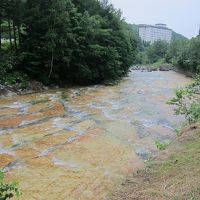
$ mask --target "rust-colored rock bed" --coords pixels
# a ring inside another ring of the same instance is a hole
[[[144,166],[144,160],[148,159],[150,155],[156,153],[155,141],[168,142],[174,139],[176,136],[174,129],[179,127],[184,118],[173,115],[173,107],[166,105],[166,101],[173,96],[174,89],[188,84],[191,80],[182,75],[172,72],[149,72],[131,71],[129,77],[123,79],[119,85],[113,86],[94,86],[82,88],[64,89],[52,90],[41,93],[3,98],[0,99],[0,167],[6,172],[7,180],[17,180],[22,191],[22,195],[19,200],[104,200],[128,176]]]

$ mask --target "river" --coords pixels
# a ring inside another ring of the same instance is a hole
[[[149,72],[131,71],[128,77],[124,78],[119,85],[113,86],[94,86],[78,88],[50,90],[46,92],[28,95],[3,98],[0,99],[0,167],[7,173],[7,179],[17,180],[23,193],[20,200],[103,200],[119,184],[124,180],[126,176],[132,174],[138,169],[143,168],[145,160],[156,154],[158,151],[155,145],[155,141],[166,142],[168,143],[176,138],[176,134],[174,130],[179,127],[184,120],[183,116],[178,116],[174,115],[173,106],[167,105],[166,101],[173,96],[176,88],[182,87],[190,83],[191,79],[187,78],[183,75],[173,72]]]

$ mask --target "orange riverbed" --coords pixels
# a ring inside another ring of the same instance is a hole
[[[54,90],[42,93],[15,97],[0,98],[0,167],[7,173],[7,179],[17,180],[23,193],[20,200],[103,200],[119,184],[123,181],[126,176],[143,167],[144,160],[148,159],[149,156],[156,153],[155,141],[168,142],[174,139],[175,136],[174,129],[180,126],[180,123],[184,120],[183,117],[173,115],[173,107],[166,104],[166,101],[173,96],[174,89],[188,84],[191,80],[182,75],[172,72],[146,72],[132,71],[129,76],[116,86],[97,86],[64,90]]]

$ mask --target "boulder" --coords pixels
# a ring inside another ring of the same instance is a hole
[[[172,64],[162,64],[159,68],[160,71],[169,71],[174,69],[172,68],[174,68]]]

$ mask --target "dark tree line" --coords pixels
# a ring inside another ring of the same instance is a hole
[[[1,0],[0,3],[0,38],[2,38],[3,34],[3,32],[6,32],[9,38],[10,48],[11,52],[14,51],[18,51],[19,43],[20,45],[21,26],[21,14],[22,4],[21,0]],[[2,44],[0,41],[0,51],[2,48]]]
[[[120,11],[114,9],[113,6],[106,1],[90,0],[0,0],[0,37],[2,37],[2,29],[6,26],[6,31],[9,42],[9,48],[7,48],[6,54],[12,54],[16,60],[13,63],[14,69],[22,71],[26,73],[32,78],[40,80],[45,83],[58,82],[65,82],[86,84],[91,83],[96,83],[109,80],[115,80],[126,74],[134,61],[136,53],[137,42],[135,38],[132,30],[121,17]],[[0,44],[0,51],[5,54],[4,44]]]

